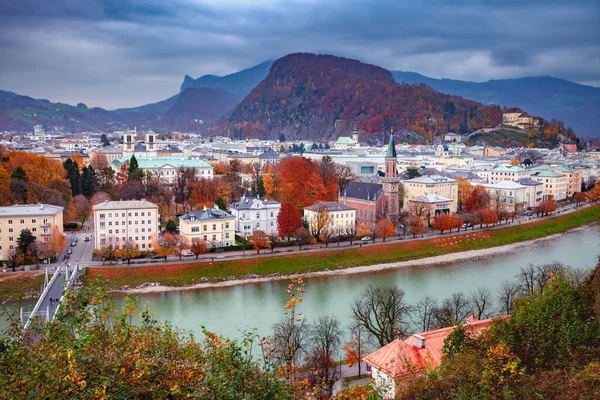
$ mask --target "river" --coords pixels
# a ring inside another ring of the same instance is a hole
[[[435,267],[400,269],[375,273],[311,278],[305,279],[306,289],[303,301],[297,308],[309,320],[328,314],[336,315],[345,327],[349,319],[349,305],[368,285],[385,286],[396,285],[405,291],[407,301],[414,303],[424,296],[429,295],[440,300],[458,291],[468,292],[480,286],[487,286],[495,295],[503,280],[514,278],[521,267],[529,263],[542,264],[557,261],[578,269],[594,267],[599,253],[597,227],[593,226],[565,234],[559,238],[535,244],[529,249],[487,259]],[[288,280],[249,284],[230,287],[139,295],[140,311],[146,302],[159,321],[169,320],[176,326],[191,331],[199,337],[202,325],[212,332],[239,339],[241,330],[256,328],[261,336],[270,334],[274,323],[283,317]],[[122,302],[122,295],[117,299]]]

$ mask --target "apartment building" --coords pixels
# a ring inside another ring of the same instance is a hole
[[[447,208],[455,212],[457,208],[458,194],[458,182],[454,179],[436,175],[430,176],[422,176],[405,181],[404,187],[405,193],[405,198],[406,202],[430,195],[437,195],[450,200],[450,203]]]
[[[530,171],[522,167],[518,166],[502,166],[494,169],[489,172],[489,183],[493,184],[504,181],[516,181],[530,177]]]
[[[331,229],[336,234],[343,234],[351,229],[356,228],[356,209],[346,205],[335,202],[320,202],[304,209],[304,217],[308,224],[310,229],[318,224],[320,215],[322,212],[326,212],[328,224],[325,228]]]
[[[195,211],[191,211],[179,217],[179,225],[180,233],[186,240],[189,245],[197,241],[203,240],[209,245],[214,248],[227,246],[231,246],[235,244],[235,217],[227,212],[215,205],[213,208],[204,207],[203,209]]]
[[[197,158],[170,156],[136,156],[138,168],[145,172],[149,172],[154,176],[158,177],[161,182],[169,184],[175,182],[177,178],[178,170],[182,169],[193,169],[197,178],[213,178],[213,167],[204,161]],[[115,171],[119,171],[121,165],[130,160],[132,157],[126,156],[119,159],[112,161],[111,165]]]
[[[551,199],[558,201],[563,200],[567,197],[567,177],[560,173],[548,170],[531,171],[531,179],[544,184],[544,192],[545,190],[544,200]]]
[[[510,212],[520,211],[526,209],[529,204],[529,189],[524,185],[511,181],[503,181],[493,184],[483,184],[483,186],[490,197],[490,206],[494,209],[498,210],[503,209]]]
[[[94,233],[95,248],[98,249],[111,244],[117,248],[121,248],[127,244],[132,244],[142,250],[152,250],[152,238],[159,234],[159,213],[157,205],[146,200],[107,201],[93,206],[95,235]]]
[[[563,175],[567,178],[566,197],[572,197],[574,193],[581,191],[582,187],[583,179],[583,175],[582,171],[565,166],[561,166],[554,169],[554,171]]]
[[[17,240],[22,230],[29,229],[36,238],[36,242],[41,243],[48,242],[55,228],[59,234],[63,235],[63,207],[44,204],[37,204],[33,205],[16,205],[0,207],[0,260],[7,260],[10,252],[15,250],[18,245]]]
[[[235,231],[242,236],[246,237],[259,230],[269,234],[276,234],[278,230],[277,219],[282,204],[273,200],[262,200],[258,198],[252,197],[248,191],[245,191],[240,201],[229,206],[229,211],[235,218]]]
[[[533,208],[538,206],[541,201],[545,199],[545,184],[528,178],[524,179],[515,182],[527,187],[527,208]]]

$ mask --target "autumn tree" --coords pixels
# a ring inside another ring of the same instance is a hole
[[[126,260],[128,265],[130,264],[130,260],[136,258],[140,256],[142,252],[134,242],[129,240],[124,243],[122,243],[122,247],[116,251],[116,256],[120,257]]]
[[[396,229],[394,225],[388,218],[384,218],[377,223],[376,232],[377,232],[377,236],[383,238],[384,243],[386,239],[386,238],[392,236],[396,233]]]
[[[363,238],[368,236],[372,233],[371,232],[366,226],[364,223],[361,223],[358,230],[358,236],[359,238]]]
[[[176,241],[173,235],[169,232],[165,232],[161,237],[157,237],[155,233],[152,238],[152,248],[156,251],[157,255],[164,257],[166,261],[166,259],[169,255],[173,255],[175,252]]]
[[[375,338],[381,347],[391,342],[397,337],[406,333],[407,329],[406,323],[410,312],[410,307],[404,298],[404,292],[396,287],[385,288],[370,286],[351,304],[351,311],[352,317],[356,324],[361,326]]]
[[[10,176],[7,170],[0,164],[0,206],[5,206],[13,204],[13,198],[11,190],[11,181]]]
[[[322,231],[328,227],[330,223],[330,216],[328,207],[326,202],[319,202],[311,208],[311,217],[307,218],[310,232],[314,237],[320,239]]]
[[[538,208],[539,212],[543,215],[547,215],[557,210],[557,204],[554,200],[550,199],[548,200],[544,200],[539,203]]]
[[[289,201],[299,210],[323,200],[335,200],[335,198],[328,198],[327,191],[318,170],[317,166],[309,159],[302,157],[288,157],[281,160],[275,167],[273,172],[276,176],[275,180],[278,181],[278,200],[283,203]]]
[[[344,358],[350,368],[357,364],[358,367],[358,376],[361,377],[361,364],[363,357],[370,353],[370,342],[368,332],[362,324],[352,321],[348,327],[350,332],[350,339],[342,349],[344,352]]]
[[[481,229],[484,223],[487,226],[498,223],[499,220],[497,214],[492,210],[488,208],[484,208],[486,209],[481,209],[476,212],[475,215],[475,221],[480,224]]]
[[[433,227],[434,229],[439,230],[442,235],[444,231],[447,230],[451,231],[455,226],[455,221],[450,214],[442,213],[440,214],[434,218]]]
[[[10,177],[10,189],[13,198],[15,202],[20,203],[26,203],[27,200],[28,182],[29,181],[26,173],[24,169],[19,166],[17,166],[12,173]]]
[[[506,210],[507,209],[501,209],[496,212],[498,213],[496,213],[500,222],[504,221],[508,224],[508,220],[512,218],[512,213]]]
[[[306,228],[302,227],[298,229],[297,229],[295,233],[295,239],[296,243],[299,247],[299,250],[301,250],[303,245],[305,245],[309,243],[311,236],[310,231]]]
[[[286,202],[282,204],[281,208],[277,217],[277,223],[279,236],[289,238],[295,235],[298,230],[303,227],[301,214],[295,206],[290,202]]]
[[[586,202],[587,200],[587,196],[585,193],[581,192],[577,192],[573,194],[573,199],[576,203],[576,205],[578,208],[581,204]]]
[[[82,227],[83,227],[92,210],[89,200],[82,194],[78,194],[73,198],[72,209],[72,217],[81,222]]]
[[[215,201],[219,196],[219,183],[217,179],[200,178],[193,184],[190,195],[190,201],[194,208],[211,207],[215,202]]]
[[[110,168],[110,165],[107,158],[105,154],[96,152],[91,156],[90,161],[90,165],[91,165],[93,169],[98,171],[106,168]]]
[[[208,247],[205,241],[203,240],[196,240],[194,241],[193,241],[190,247],[190,251],[196,256],[196,259],[198,259],[200,255],[205,253],[208,252]]]
[[[258,255],[262,249],[266,249],[270,248],[270,244],[268,235],[263,231],[259,230],[253,232],[253,235],[250,236],[249,239],[252,244],[253,247],[256,251]]]
[[[414,238],[418,235],[424,233],[426,229],[423,223],[421,218],[415,215],[410,215],[407,222],[408,222],[408,233],[413,235],[413,239]]]
[[[471,183],[465,179],[459,176],[454,179],[458,182],[457,188],[458,186],[458,208],[462,210],[464,207],[473,190],[473,187]]]
[[[53,259],[64,251],[67,245],[65,235],[61,231],[59,227],[55,225],[52,227],[45,249],[45,256],[51,259]]]
[[[471,192],[465,203],[465,210],[468,212],[475,212],[481,209],[488,208],[490,201],[490,197],[489,195],[483,186],[477,185]]]
[[[112,241],[108,241],[109,242],[105,245],[101,245],[100,253],[103,259],[103,263],[105,261],[109,261],[109,262],[115,259],[118,255],[119,249],[117,245],[113,242]]]
[[[340,377],[340,372],[335,361],[341,342],[342,333],[338,319],[332,315],[319,317],[312,325],[310,331],[310,340],[312,347],[307,358],[307,367],[314,372],[308,377],[312,384],[311,386],[319,392],[331,393],[332,391],[334,382]]]
[[[102,203],[106,201],[110,201],[111,199],[109,194],[104,192],[96,192],[91,198],[89,202],[90,206],[92,207],[98,204]]]

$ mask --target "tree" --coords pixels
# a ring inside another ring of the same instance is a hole
[[[440,307],[436,308],[434,312],[437,327],[441,328],[463,323],[472,311],[469,300],[462,292],[455,292],[448,298],[444,299]]]
[[[17,248],[23,255],[25,259],[29,253],[30,246],[32,246],[36,240],[36,238],[29,229],[22,229],[19,236],[17,239]]]
[[[517,297],[519,293],[519,285],[515,282],[508,280],[504,280],[501,285],[498,291],[499,295],[499,302],[502,314],[510,314],[513,309],[514,301]]]
[[[89,200],[82,194],[79,194],[74,197],[72,205],[73,207],[72,217],[81,222],[82,227],[84,225],[92,210]]]
[[[479,209],[475,214],[475,221],[480,224],[480,229],[484,224],[487,226],[498,223],[499,220],[498,217],[494,211],[488,208],[484,209]]]
[[[186,239],[182,236],[178,234],[172,234],[172,238],[174,251],[174,254],[178,256],[180,261],[181,260],[184,253],[188,250],[189,250],[189,246],[187,243]]]
[[[276,246],[278,245],[279,241],[279,237],[276,232],[272,234],[268,235],[268,238],[271,251],[273,253]]]
[[[197,240],[193,241],[191,246],[190,249],[192,252],[196,257],[196,259],[198,259],[200,255],[205,253],[208,252],[208,247],[205,241],[203,240]]]
[[[586,202],[587,200],[587,196],[585,193],[581,192],[577,192],[573,194],[573,199],[576,203],[576,205],[578,208],[581,204]]]
[[[365,356],[370,352],[369,347],[370,343],[367,331],[362,324],[356,324],[356,322],[352,321],[349,326],[350,334],[350,341],[346,343],[342,350],[345,352],[345,360],[350,368],[358,364],[358,376],[361,377],[361,362],[364,356]]]
[[[110,165],[107,158],[105,154],[96,152],[91,156],[90,161],[90,165],[93,169],[98,171],[106,168],[110,168]]]
[[[278,194],[277,199],[282,203],[289,201],[299,210],[321,201],[336,200],[328,196],[332,195],[326,188],[317,166],[313,161],[303,157],[288,157],[281,160],[275,167],[272,178],[278,188]],[[265,177],[265,186],[268,193],[270,190]],[[337,196],[337,190],[334,195]]]
[[[286,202],[282,204],[281,208],[277,217],[277,221],[278,231],[280,237],[285,237],[289,238],[295,235],[298,230],[303,227],[302,220],[300,213],[296,207],[290,202]]]
[[[71,185],[72,195],[75,196],[81,193],[81,179],[79,167],[77,163],[73,159],[69,158],[63,164],[64,168],[66,171],[68,179]]]
[[[103,261],[109,261],[109,263],[117,257],[119,253],[119,249],[117,245],[116,245],[111,241],[109,241],[108,244],[102,246],[100,250],[101,256],[102,254]]]
[[[296,243],[299,247],[299,250],[301,250],[303,245],[305,245],[309,243],[311,236],[309,230],[306,228],[302,227],[298,229],[297,230],[295,234],[295,239]]]
[[[476,318],[480,320],[485,319],[490,317],[490,309],[492,305],[492,294],[488,288],[484,287],[479,287],[471,292],[469,297],[469,301],[473,312]]]
[[[360,227],[359,225],[358,235],[361,239],[362,238],[369,236],[371,233],[371,232],[366,226],[364,223],[361,223]]]
[[[223,210],[227,210],[227,207],[225,202],[223,198],[219,196],[215,199],[214,204],[215,206],[219,207],[219,209]]]
[[[168,233],[174,234],[177,230],[177,226],[176,222],[172,219],[169,219],[166,224],[165,227],[165,231],[170,232]]]
[[[13,204],[13,197],[11,191],[11,181],[10,176],[7,170],[0,164],[0,206],[5,206]]]
[[[82,169],[81,180],[81,194],[89,198],[95,193],[96,189],[96,184],[95,171],[91,166],[87,166]]]
[[[555,201],[550,199],[551,200],[544,200],[540,202],[538,208],[539,212],[543,215],[547,215],[557,210],[557,205]]]
[[[459,176],[454,179],[459,183],[457,184],[458,190],[458,206],[461,211],[464,207],[473,190],[473,187],[471,183],[465,179]]]
[[[138,172],[139,168],[137,160],[134,154],[129,161],[128,172],[128,180],[139,180],[139,178],[140,174]]]
[[[405,174],[406,180],[408,180],[416,178],[422,176],[418,170],[417,168],[411,167],[409,168],[407,168]]]
[[[434,315],[434,311],[439,308],[438,303],[435,299],[429,296],[425,296],[416,304],[414,308],[414,312],[411,317],[413,324],[418,332],[426,332],[437,328],[437,327]]]
[[[483,186],[477,185],[472,191],[465,203],[465,207],[466,211],[471,212],[475,212],[481,209],[488,208],[490,201],[490,197],[489,195]]]
[[[447,230],[451,231],[455,226],[456,223],[453,217],[450,214],[442,213],[434,218],[433,229],[440,230],[440,234],[443,234],[444,231]]]
[[[101,136],[101,140],[103,147],[111,146],[109,145],[111,144],[110,142],[106,135],[106,134],[103,133]]]
[[[405,294],[402,290],[395,287],[385,288],[370,286],[354,302],[351,306],[351,313],[353,318],[357,325],[361,325],[376,339],[381,347],[391,342],[397,337],[406,333],[406,319],[410,312],[410,308],[404,299]]]
[[[319,202],[312,208],[316,215],[312,218],[308,220],[310,233],[316,238],[320,239],[322,231],[329,225],[330,221],[330,217],[329,210],[326,202]]]
[[[286,141],[286,138],[284,134],[282,132],[279,137],[279,142],[282,143]]]
[[[249,239],[252,244],[253,247],[256,251],[258,255],[262,249],[266,249],[270,248],[270,245],[268,236],[264,231],[258,230],[254,231],[253,235],[250,236]]]
[[[165,259],[170,255],[175,254],[175,239],[171,233],[165,232],[160,238],[155,234],[152,239],[152,246],[158,255],[164,257]]]
[[[385,242],[386,238],[392,236],[396,233],[396,229],[393,223],[386,217],[378,222],[377,225],[376,232],[377,230],[377,236],[382,237],[384,242]]]
[[[335,363],[335,359],[341,344],[341,340],[342,332],[339,326],[339,322],[335,316],[330,315],[319,317],[311,327],[310,332],[310,340],[313,346],[308,358],[308,363],[309,369],[314,369],[313,379],[314,383],[312,386],[321,386],[328,393],[332,393],[333,384],[339,377],[339,369]]]
[[[59,227],[55,225],[52,229],[48,240],[46,243],[45,256],[51,259],[53,259],[65,250],[67,244],[65,236],[61,231]]]
[[[500,222],[504,220],[507,224],[508,222],[508,220],[511,219],[512,215],[512,213],[504,209],[501,209],[496,212],[497,216]]]
[[[111,200],[110,195],[104,192],[96,192],[91,198],[89,202],[90,206],[92,207],[98,204],[102,203],[106,201],[110,201]]]
[[[9,250],[8,257],[8,265],[12,267],[13,272],[15,272],[17,267],[19,267],[24,261],[24,256],[22,252],[18,249],[14,250]]]
[[[421,234],[425,232],[425,227],[420,217],[419,217],[415,215],[411,215],[408,219],[408,233],[413,235],[413,239],[414,237],[415,239],[416,235]]]
[[[126,260],[128,265],[130,264],[130,260],[136,258],[140,256],[142,252],[134,242],[129,240],[122,244],[122,248],[116,251],[116,255]]]

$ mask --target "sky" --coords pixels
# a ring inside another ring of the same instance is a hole
[[[600,86],[600,0],[487,1],[483,0],[329,0],[8,0],[0,2],[0,88],[35,97],[73,104],[80,102],[109,109],[136,106],[158,101],[176,94],[186,74],[196,78],[205,74],[225,75],[294,52],[324,53],[353,58],[392,70],[414,71],[432,77],[478,81],[529,76],[550,75],[593,86]]]

